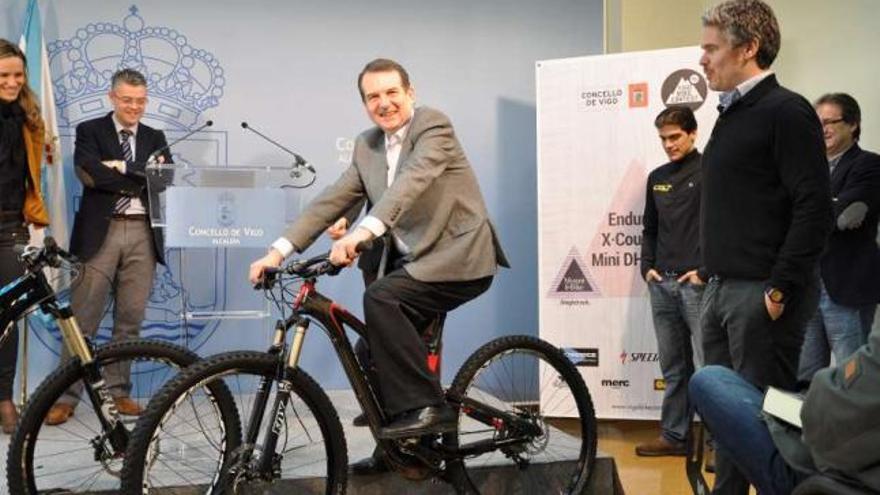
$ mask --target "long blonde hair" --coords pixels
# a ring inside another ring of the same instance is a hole
[[[25,123],[30,130],[43,132],[44,124],[41,115],[40,107],[35,94],[30,88],[27,78],[27,61],[25,56],[18,46],[4,39],[0,38],[0,59],[11,57],[16,57],[22,60],[25,69],[24,84],[18,96],[18,102],[25,114]]]

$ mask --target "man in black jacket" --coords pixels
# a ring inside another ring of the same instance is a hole
[[[821,127],[814,109],[803,97],[780,86],[769,69],[780,47],[780,34],[776,18],[769,6],[759,0],[728,0],[709,10],[703,17],[702,56],[700,61],[712,90],[720,91],[720,114],[704,152],[701,221],[702,274],[710,278],[705,291],[701,318],[706,363],[727,366],[761,389],[769,385],[788,390],[794,389],[805,324],[815,311],[818,303],[818,262],[832,223],[828,170]],[[727,459],[723,449],[717,452],[715,493],[747,494],[748,482]]]
[[[113,75],[109,96],[114,111],[105,116],[81,123],[76,128],[74,159],[77,176],[84,185],[82,200],[74,222],[69,250],[86,263],[82,275],[72,286],[71,306],[85,335],[93,335],[97,330],[112,291],[114,305],[112,341],[119,341],[138,337],[153,283],[156,261],[163,263],[164,245],[160,229],[151,229],[144,167],[150,156],[156,152],[158,162],[171,162],[164,133],[140,123],[147,105],[147,84],[143,74],[131,69],[123,69]],[[129,368],[122,365],[106,372],[105,378],[120,414],[137,415],[142,408],[128,396],[130,385]],[[51,425],[65,423],[73,413],[81,389],[80,385],[71,389],[49,411],[46,422]],[[65,347],[62,351],[62,363],[70,358]]]
[[[657,439],[636,446],[636,455],[643,456],[685,455],[685,438],[691,422],[687,396],[688,382],[695,370],[695,357],[698,364],[702,363],[701,333],[699,323],[699,311],[704,285],[696,273],[699,265],[700,154],[694,146],[697,135],[697,123],[691,108],[681,106],[665,108],[654,120],[663,147],[670,161],[652,171],[648,177],[643,223],[643,242],[641,248],[641,273],[648,286],[661,369],[666,386],[661,411],[661,434]]]
[[[834,227],[825,252],[820,260],[822,287],[818,311],[807,325],[805,340],[800,359],[799,380],[808,383],[816,371],[829,365],[832,352],[838,364],[863,345],[870,331],[877,303],[880,299],[880,250],[876,242],[880,201],[880,156],[861,149],[858,144],[861,127],[861,113],[857,101],[850,95],[843,93],[825,94],[817,100],[815,107],[822,124],[831,177],[831,188],[835,218]]]

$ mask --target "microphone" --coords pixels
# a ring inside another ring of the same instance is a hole
[[[164,146],[156,150],[149,155],[146,163],[155,163],[156,158],[163,153],[171,148],[172,146],[177,144],[190,137],[196,133],[201,131],[208,127],[213,125],[213,120],[207,120],[204,124],[190,131],[181,137],[175,140],[171,143]]]
[[[310,164],[300,155],[289,149],[263,134],[249,125],[246,121],[241,122],[241,127],[246,130],[250,131],[261,137],[266,141],[281,149],[294,157],[296,166],[304,167],[313,174],[316,174],[314,167]]]

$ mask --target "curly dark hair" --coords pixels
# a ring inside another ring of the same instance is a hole
[[[781,38],[779,26],[775,15],[769,5],[760,0],[727,0],[708,10],[702,17],[702,23],[704,27],[709,26],[717,27],[735,48],[756,40],[758,46],[756,61],[760,69],[766,69],[770,67],[778,54],[781,44]]]

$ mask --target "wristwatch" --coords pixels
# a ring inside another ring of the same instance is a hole
[[[765,294],[770,300],[772,302],[776,304],[783,304],[785,301],[785,297],[784,293],[780,290],[776,288],[772,287],[767,287],[765,290]]]

